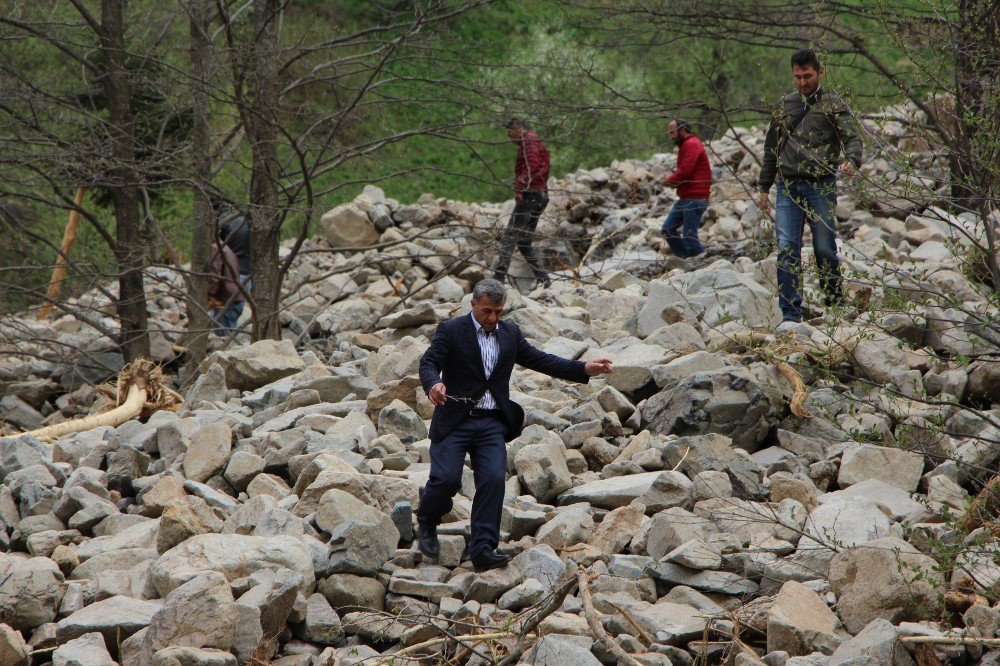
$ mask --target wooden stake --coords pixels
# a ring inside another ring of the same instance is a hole
[[[56,260],[56,265],[47,291],[46,300],[39,314],[39,319],[46,319],[52,312],[54,304],[60,293],[61,284],[65,277],[68,263],[67,258],[76,239],[76,235],[79,219],[79,208],[82,204],[85,191],[85,187],[79,186],[76,191],[74,202],[76,207],[70,211],[61,246],[61,252]]]

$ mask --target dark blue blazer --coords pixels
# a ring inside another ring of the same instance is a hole
[[[489,388],[507,424],[506,442],[516,438],[523,430],[524,410],[509,398],[509,382],[515,363],[536,371],[564,380],[586,383],[589,379],[584,370],[585,362],[566,359],[540,351],[528,343],[515,323],[503,320],[498,325],[499,356],[491,378],[486,377],[475,327],[471,313],[440,323],[431,344],[422,357],[419,367],[420,380],[426,393],[438,382],[444,382],[448,398],[444,405],[436,406],[432,418],[429,434],[432,443],[440,441],[457,428]],[[453,400],[460,397],[472,400]]]

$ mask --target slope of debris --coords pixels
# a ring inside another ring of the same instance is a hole
[[[526,409],[526,430],[510,444],[500,550],[514,557],[509,568],[476,574],[464,554],[474,489],[471,469],[441,530],[441,556],[429,562],[415,549],[413,515],[429,473],[428,423],[432,411],[415,374],[438,321],[468,312],[468,292],[492,262],[512,203],[472,205],[428,196],[404,206],[373,188],[323,216],[323,237],[308,242],[290,273],[281,340],[219,346],[183,384],[181,405],[48,441],[17,433],[104,409],[116,400],[93,386],[121,369],[121,360],[86,319],[114,331],[108,303],[98,291],[74,300],[60,319],[41,323],[29,315],[0,322],[0,418],[0,639],[0,664],[207,666],[238,664],[297,666],[446,662],[450,664],[813,665],[1000,663],[998,627],[1000,481],[989,484],[1000,460],[1000,369],[987,288],[960,267],[983,232],[981,221],[935,209],[940,161],[889,113],[868,123],[873,145],[859,181],[844,188],[837,209],[850,296],[846,308],[822,312],[787,334],[776,335],[775,265],[768,223],[751,201],[763,128],[730,133],[708,145],[717,179],[703,234],[708,254],[682,263],[666,251],[658,230],[673,196],[655,183],[673,166],[673,155],[626,161],[556,179],[537,241],[558,278],[551,289],[531,291],[530,272],[516,263],[509,316],[540,349],[570,358],[612,357],[616,372],[577,386],[518,368],[511,396]],[[180,273],[156,268],[147,278],[154,356],[170,362],[184,338]],[[806,300],[821,303],[809,278]]]

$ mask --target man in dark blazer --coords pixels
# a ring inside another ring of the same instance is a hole
[[[509,381],[515,363],[564,380],[586,383],[592,375],[612,372],[612,362],[604,357],[585,362],[566,359],[542,352],[527,342],[516,324],[501,320],[506,294],[503,284],[493,279],[479,281],[472,292],[472,313],[440,323],[430,346],[421,359],[419,369],[422,385],[435,408],[429,433],[431,465],[430,477],[424,489],[417,514],[420,551],[429,557],[437,557],[440,552],[436,529],[442,518],[452,507],[452,499],[460,488],[466,453],[470,455],[476,488],[471,517],[471,538],[468,550],[475,570],[480,571],[505,566],[509,558],[496,553],[503,502],[507,456],[506,444],[522,432],[524,411],[509,398]]]

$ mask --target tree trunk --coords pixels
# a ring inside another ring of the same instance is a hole
[[[208,31],[210,27],[209,15],[211,0],[188,0],[191,70],[192,76],[192,112],[193,118],[191,146],[193,159],[193,176],[194,190],[191,237],[191,272],[188,284],[188,328],[187,343],[189,364],[195,365],[203,359],[207,351],[207,341],[213,327],[207,309],[208,274],[211,267],[211,246],[215,230],[215,220],[207,190],[211,177],[211,133],[209,121],[209,91],[211,76],[211,45]]]
[[[1000,11],[993,0],[959,0],[955,49],[956,133],[952,145],[951,163],[954,199],[962,208],[978,212],[983,206],[983,198],[995,199],[996,184],[1000,178],[1000,163],[997,158],[996,144],[1000,123]]]
[[[997,147],[1000,134],[1000,10],[994,0],[960,0],[957,21],[955,75],[957,134],[951,144],[952,195],[958,207],[977,213],[982,219],[985,231],[985,247],[981,247],[982,259],[994,291],[1000,291],[1000,274],[995,237],[996,223],[991,214],[1000,199],[1000,152]]]
[[[277,122],[278,87],[277,83],[280,0],[254,0],[254,31],[257,37],[253,46],[251,86],[251,103],[245,114],[252,153],[252,167],[250,193],[251,212],[249,221],[254,308],[252,338],[256,340],[280,337],[278,313],[281,284],[279,270],[280,217],[278,207]]]
[[[142,273],[145,262],[145,245],[142,238],[139,203],[138,178],[135,168],[135,131],[124,45],[124,0],[102,0],[102,13],[100,37],[105,66],[102,82],[108,101],[110,112],[110,147],[112,162],[108,175],[111,182],[110,190],[116,223],[116,241],[114,251],[119,273],[119,292],[117,308],[120,325],[119,345],[127,362],[150,355],[146,307]]]

